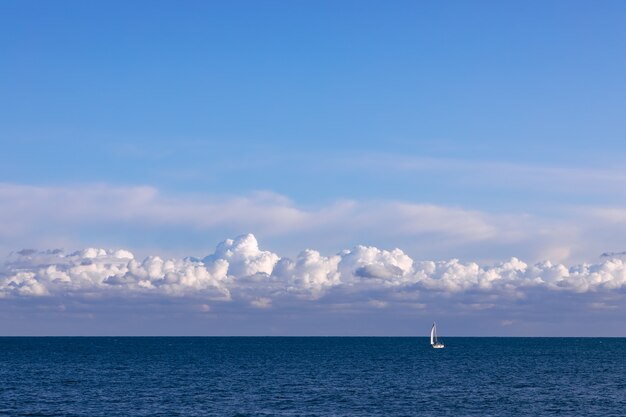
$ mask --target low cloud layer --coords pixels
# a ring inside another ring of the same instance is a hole
[[[277,302],[304,300],[313,301],[334,300],[343,304],[368,300],[372,306],[383,307],[389,303],[411,301],[435,297],[447,297],[462,294],[479,294],[492,300],[503,298],[508,300],[523,299],[530,293],[592,293],[603,294],[622,293],[626,288],[626,263],[619,258],[605,259],[600,263],[568,266],[547,261],[530,265],[516,258],[486,266],[471,262],[461,262],[455,259],[442,261],[416,261],[399,249],[387,250],[366,246],[358,246],[331,256],[325,256],[312,249],[303,250],[294,260],[260,249],[256,237],[249,234],[221,242],[213,253],[203,258],[165,259],[152,255],[140,261],[128,250],[86,249],[70,253],[59,250],[38,251],[24,250],[10,254],[0,273],[0,298],[45,297],[95,299],[110,297],[190,297],[220,303],[237,302],[261,309],[269,308]]]

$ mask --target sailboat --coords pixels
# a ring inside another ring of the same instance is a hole
[[[444,348],[444,344],[437,339],[436,323],[433,322],[432,329],[431,327],[430,340],[431,346],[434,348]]]

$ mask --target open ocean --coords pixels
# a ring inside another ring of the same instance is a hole
[[[427,338],[343,337],[67,337],[20,338],[0,337],[0,415],[21,416],[428,416],[626,416],[626,338],[445,338],[446,349],[430,349]]]

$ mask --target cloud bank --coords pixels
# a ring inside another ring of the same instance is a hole
[[[98,299],[106,298],[185,297],[207,301],[207,306],[216,303],[244,304],[252,308],[267,309],[281,303],[307,302],[320,303],[349,303],[368,302],[372,307],[383,308],[391,303],[417,303],[421,300],[459,296],[469,299],[478,295],[481,300],[519,300],[536,293],[605,294],[622,294],[626,288],[626,263],[620,259],[605,259],[598,263],[568,266],[548,261],[528,264],[517,258],[484,266],[474,262],[461,262],[455,259],[440,261],[415,261],[400,249],[387,250],[369,246],[358,246],[327,257],[312,249],[303,250],[294,260],[262,249],[254,235],[248,234],[220,242],[213,253],[203,258],[164,259],[153,255],[139,261],[129,250],[85,249],[70,253],[59,250],[38,251],[24,250],[13,253],[7,258],[0,272],[0,297],[7,299],[21,298]]]

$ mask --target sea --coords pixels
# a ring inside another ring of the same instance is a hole
[[[0,416],[394,416],[626,416],[626,338],[445,338],[446,349],[432,349],[426,337],[19,337],[0,337]]]

